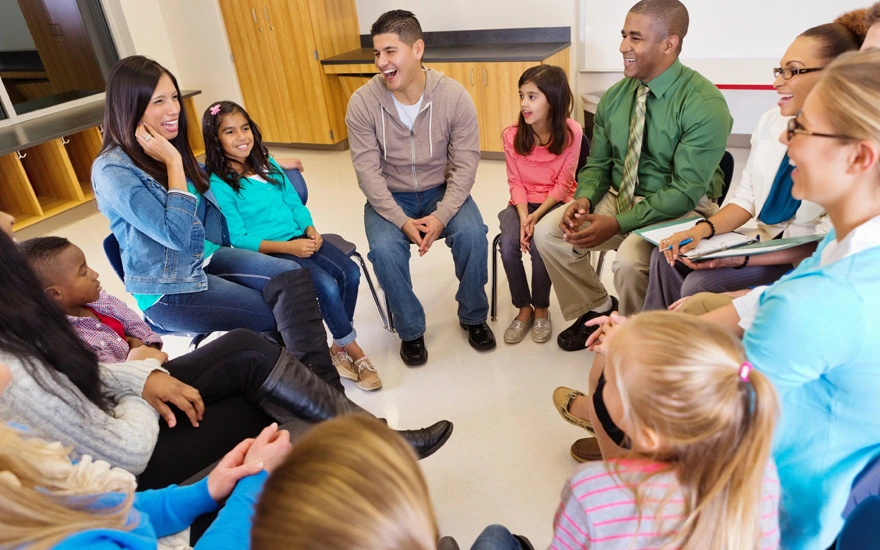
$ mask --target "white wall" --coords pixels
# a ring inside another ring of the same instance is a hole
[[[0,8],[0,51],[32,50],[37,49],[27,26],[27,24],[17,2],[4,2],[2,8]]]

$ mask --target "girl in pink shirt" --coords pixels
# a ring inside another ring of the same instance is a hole
[[[579,124],[568,117],[572,110],[573,98],[565,72],[557,66],[541,65],[527,69],[518,81],[521,110],[518,123],[507,128],[502,134],[511,198],[508,207],[499,214],[501,229],[500,249],[513,303],[520,311],[504,334],[505,342],[513,344],[522,341],[534,324],[533,341],[548,342],[552,333],[549,315],[551,280],[532,238],[535,225],[545,214],[572,199],[576,187],[575,172],[581,146],[583,131]],[[532,267],[531,293],[522,260],[522,252],[530,253]]]

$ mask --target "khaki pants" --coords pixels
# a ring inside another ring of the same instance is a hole
[[[690,297],[681,310],[682,313],[699,316],[724,307],[732,303],[733,298],[724,294],[719,294],[707,292],[700,292]]]
[[[634,234],[617,235],[595,247],[588,249],[574,247],[563,239],[563,233],[559,226],[567,206],[546,214],[536,227],[534,238],[549,274],[565,320],[573,320],[606,301],[608,293],[590,261],[590,252],[616,250],[617,254],[612,265],[614,284],[620,300],[620,311],[624,316],[641,312],[646,293],[651,254],[655,246]],[[611,216],[616,215],[616,191],[610,190],[594,208],[594,214]],[[699,216],[708,217],[718,211],[718,206],[703,197],[694,209],[680,218]],[[590,223],[586,222],[579,229],[587,228]],[[636,203],[644,199],[636,196]]]

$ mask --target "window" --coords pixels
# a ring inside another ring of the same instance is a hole
[[[28,113],[104,92],[106,77],[118,56],[99,0],[0,0],[0,80],[5,92],[0,110],[1,118]]]

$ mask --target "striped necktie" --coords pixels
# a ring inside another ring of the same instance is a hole
[[[629,210],[632,206],[635,188],[638,184],[638,167],[640,154],[642,149],[646,112],[646,100],[650,91],[646,84],[641,84],[638,89],[635,111],[631,121],[628,142],[628,149],[624,164],[623,178],[621,182],[617,199],[617,205],[619,213]]]

